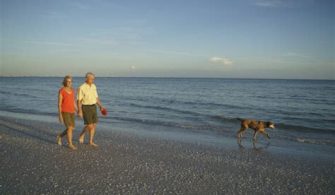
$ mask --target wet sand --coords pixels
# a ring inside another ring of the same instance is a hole
[[[0,116],[0,164],[0,194],[335,194],[335,164],[334,157],[327,155],[295,153],[285,151],[280,149],[276,151],[267,149],[247,147],[243,149],[231,144],[225,148],[170,139],[163,139],[152,137],[139,136],[126,131],[113,131],[113,124],[110,131],[100,130],[98,125],[96,140],[99,148],[93,148],[86,144],[78,144],[77,138],[73,142],[78,146],[78,151],[72,151],[67,148],[64,139],[64,146],[58,146],[55,142],[56,134],[61,131],[58,124],[49,122],[40,122]],[[74,134],[74,138],[78,137],[81,128],[77,128]]]

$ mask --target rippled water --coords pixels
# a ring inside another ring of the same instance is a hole
[[[277,125],[278,129],[289,132],[281,135],[288,135],[293,133],[296,137],[310,132],[319,133],[335,134],[335,81],[317,80],[276,80],[193,78],[103,78],[97,77],[96,84],[102,101],[109,112],[109,116],[100,120],[104,123],[134,123],[167,127],[196,131],[235,132],[240,124],[237,118],[251,118],[261,120],[271,120]],[[0,109],[4,111],[48,115],[57,115],[57,93],[63,78],[51,77],[26,77],[24,78],[0,78],[1,83],[0,96]],[[77,87],[84,82],[84,78],[74,78],[74,86]],[[335,143],[332,137],[331,144]]]

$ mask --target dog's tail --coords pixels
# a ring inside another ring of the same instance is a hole
[[[239,121],[245,120],[242,118],[235,118]]]

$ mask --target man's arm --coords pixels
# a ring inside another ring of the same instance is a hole
[[[103,109],[105,108],[103,107],[98,95],[97,88],[95,91],[96,101],[96,103],[101,111]]]
[[[82,105],[81,100],[77,100],[77,105],[78,109],[77,113],[78,111],[78,116],[81,118],[83,118],[82,107]]]
[[[77,103],[75,99],[74,102],[75,111],[77,114],[79,110],[78,109]]]
[[[101,110],[105,107],[103,107],[101,102],[98,96],[97,98],[97,105],[98,105],[100,110]]]
[[[80,93],[81,93],[80,88],[78,88],[77,96],[78,94],[77,103],[77,111],[80,118],[83,118],[82,107],[82,97]]]

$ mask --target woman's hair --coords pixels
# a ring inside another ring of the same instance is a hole
[[[65,88],[67,85],[67,81],[68,79],[72,79],[72,76],[68,75],[67,74],[64,78],[62,83]]]

